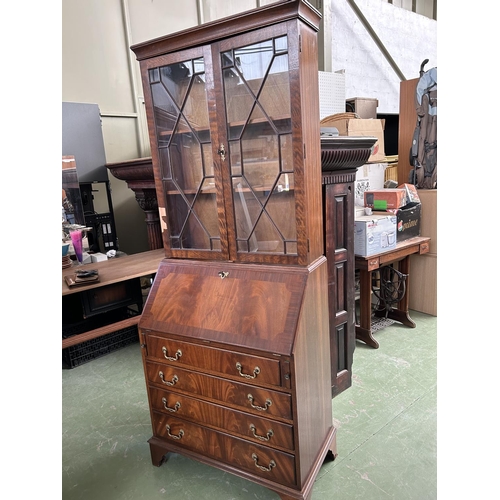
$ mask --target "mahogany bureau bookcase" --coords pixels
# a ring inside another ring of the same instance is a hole
[[[321,172],[317,34],[321,16],[306,0],[291,0],[276,3],[132,46],[141,69],[165,257],[161,262],[138,325],[153,431],[149,444],[153,464],[161,466],[169,452],[179,453],[275,490],[282,500],[311,498],[314,481],[326,456],[336,456],[336,430],[333,425],[328,298],[328,270],[324,250]]]

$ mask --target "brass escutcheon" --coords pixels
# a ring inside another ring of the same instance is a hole
[[[225,155],[226,153],[225,149],[224,144],[221,144],[217,152],[220,156],[222,161],[226,160],[225,159]]]

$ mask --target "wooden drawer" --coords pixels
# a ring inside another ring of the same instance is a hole
[[[228,435],[185,420],[169,415],[153,412],[153,429],[154,435],[174,444],[215,459],[240,468],[260,477],[288,486],[296,484],[295,467],[295,459],[293,455]]]
[[[210,371],[260,384],[290,387],[289,363],[287,362],[282,381],[280,359],[272,359],[235,352],[221,350],[216,348],[188,343],[147,333],[147,355],[163,362],[170,362],[191,367],[204,371]]]
[[[234,409],[224,407],[220,405],[204,401],[181,394],[161,389],[150,387],[150,399],[153,409],[166,413],[173,414],[181,418],[197,422],[202,422],[205,426],[215,427],[219,429],[259,443],[263,443],[271,447],[282,448],[294,452],[293,426],[252,414],[244,413]]]
[[[147,380],[151,383],[168,388],[173,391],[181,391],[211,399],[226,405],[235,405],[241,407],[244,411],[257,412],[269,416],[292,420],[292,412],[291,395],[246,384],[240,383],[210,375],[198,373],[180,367],[146,361]]]

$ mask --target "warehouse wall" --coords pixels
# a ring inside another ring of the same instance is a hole
[[[150,155],[146,121],[138,63],[129,47],[134,44],[240,12],[276,2],[273,0],[182,0],[182,10],[178,0],[153,1],[149,0],[63,0],[62,9],[62,101],[97,103],[101,112],[106,161],[111,163]],[[323,11],[322,33],[319,40],[327,45],[320,55],[320,69],[327,71],[346,70],[346,97],[374,97],[379,99],[379,113],[398,113],[399,91],[399,80],[356,17],[346,0],[312,0],[311,4]],[[437,64],[436,49],[436,22],[380,0],[355,0],[408,79],[417,77],[421,60],[430,58],[429,67]],[[120,250],[131,254],[148,250],[145,216],[125,182],[114,178],[110,173],[110,181]]]
[[[64,0],[62,7],[62,101],[98,104],[102,117],[102,124],[106,161],[111,163],[150,155],[149,145],[138,63],[129,47],[134,44],[242,11],[272,3],[276,0],[182,0],[182,9],[178,0],[165,0],[154,2],[150,0]],[[117,233],[121,250],[130,254],[148,250],[147,233],[144,213],[135,200],[134,194],[123,181],[117,179],[109,174]]]
[[[399,93],[400,79],[361,22],[347,0],[334,0],[329,3],[330,12],[326,14],[331,17],[332,59],[332,71],[345,70],[346,98],[357,97],[377,98],[379,102],[378,113],[399,113]],[[357,5],[407,80],[417,78],[422,60],[429,59],[425,69],[437,66],[437,21],[395,6],[381,0],[355,0]]]

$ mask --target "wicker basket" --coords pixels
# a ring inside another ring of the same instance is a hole
[[[385,169],[384,178],[384,183],[388,180],[392,180],[399,184],[398,179],[398,163],[394,163],[396,164],[389,164],[389,166]]]
[[[339,113],[327,116],[320,121],[320,125],[324,127],[335,127],[335,124],[342,120],[354,119],[358,119],[360,117],[356,113],[350,112],[343,113]]]

